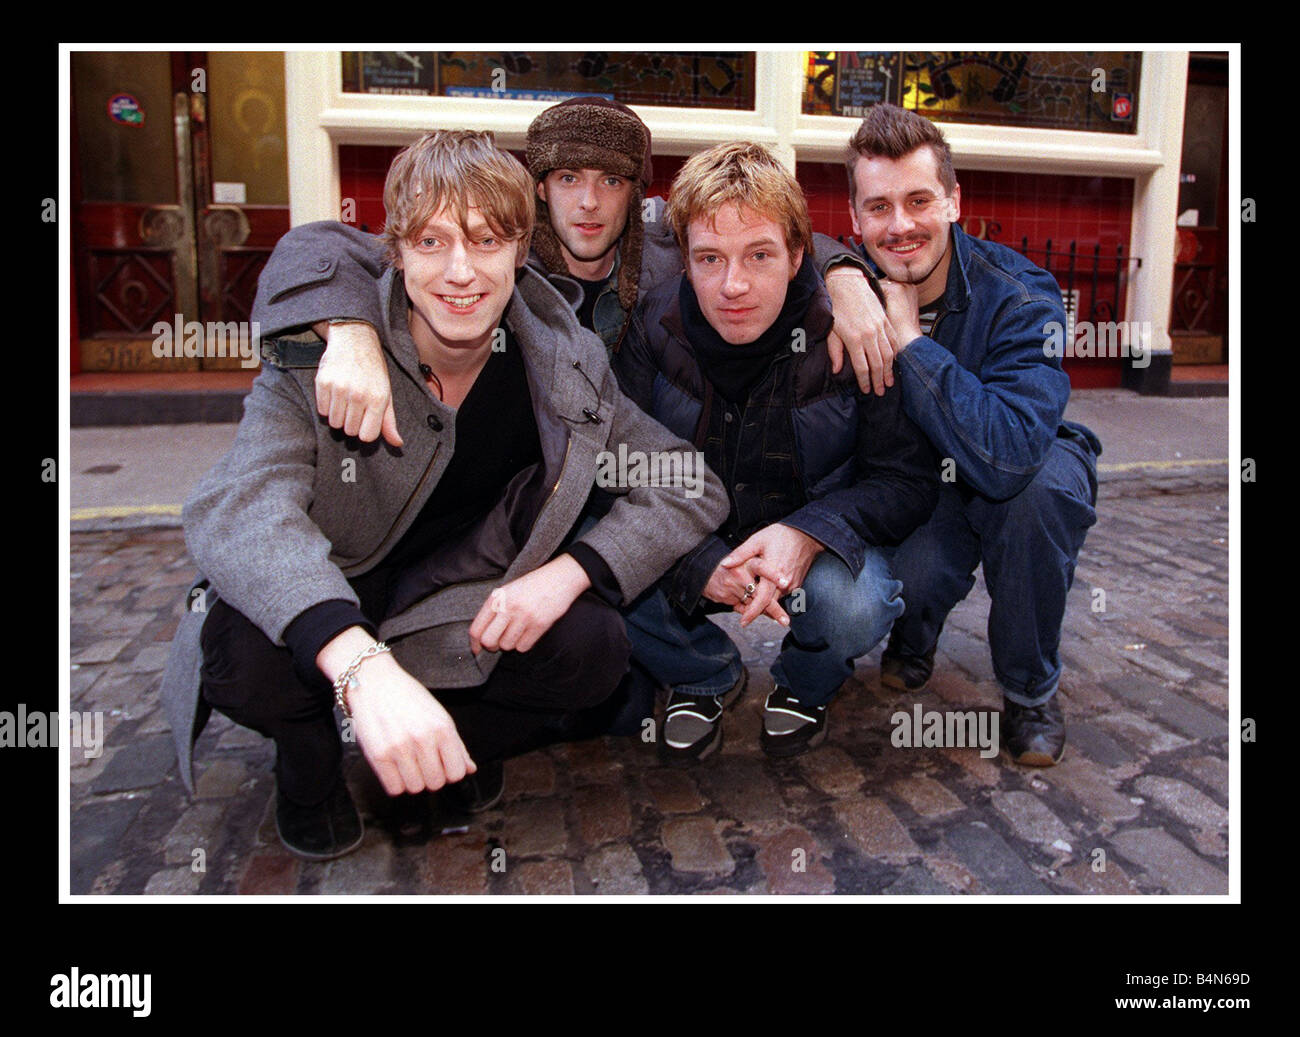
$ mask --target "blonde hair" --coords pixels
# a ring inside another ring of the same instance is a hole
[[[812,253],[812,231],[806,200],[796,180],[779,160],[762,144],[734,142],[716,145],[691,157],[681,168],[673,182],[665,214],[684,255],[688,254],[687,230],[691,222],[702,217],[713,218],[724,205],[731,203],[748,208],[778,224],[784,231],[786,245],[792,253],[801,247],[806,255]]]
[[[440,130],[428,134],[396,156],[388,172],[384,189],[386,219],[383,234],[388,262],[396,265],[400,259],[400,243],[412,243],[431,218],[445,206],[466,231],[471,202],[478,207],[494,234],[508,241],[520,241],[517,264],[525,262],[535,218],[535,196],[532,178],[518,160],[497,146],[490,131]]]

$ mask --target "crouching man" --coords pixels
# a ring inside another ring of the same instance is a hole
[[[861,657],[881,641],[904,608],[883,547],[898,544],[928,518],[939,495],[937,461],[925,437],[903,412],[897,385],[879,395],[861,394],[851,373],[833,374],[826,341],[833,322],[826,289],[811,259],[811,226],[803,194],[790,173],[760,145],[731,142],[696,155],[683,166],[672,186],[666,214],[682,249],[686,274],[652,291],[638,310],[614,365],[624,392],[678,435],[693,442],[727,487],[731,509],[720,528],[697,543],[667,575],[625,613],[635,658],[670,689],[660,750],[672,761],[706,758],[722,744],[722,710],[744,690],[745,672],[736,644],[706,616],[721,611],[738,610],[745,625],[765,612],[789,628],[771,673],[775,687],[766,702],[761,743],[771,756],[794,756],[820,744],[827,735],[827,705]]]
[[[994,673],[1004,692],[1003,744],[1014,763],[1050,767],[1064,756],[1066,727],[1058,693],[1063,670],[1059,648],[1069,589],[1086,532],[1096,522],[1098,438],[1088,427],[1062,419],[1071,388],[1060,362],[1043,347],[1048,328],[1066,326],[1060,290],[1052,275],[1003,245],[966,236],[959,226],[961,195],[949,146],[939,127],[917,113],[882,103],[871,108],[850,143],[847,159],[852,221],[873,271],[881,274],[888,316],[900,349],[896,360],[908,415],[922,428],[951,471],[933,515],[896,553],[895,572],[903,582],[907,605],[882,656],[882,683],[917,694],[928,685],[941,632],[951,609],[971,591],[980,564],[991,600],[987,629]]]
[[[288,850],[312,860],[333,858],[359,846],[364,828],[343,777],[335,706],[348,715],[363,754],[390,796],[456,785],[468,810],[500,796],[502,760],[556,739],[609,696],[626,670],[629,648],[618,607],[637,596],[726,514],[725,497],[715,476],[690,497],[679,487],[642,487],[621,492],[601,520],[573,536],[602,455],[620,448],[661,453],[691,449],[622,397],[598,338],[579,327],[571,308],[546,279],[523,270],[534,217],[534,185],[525,169],[483,133],[438,131],[397,156],[385,184],[385,240],[391,265],[378,284],[384,318],[379,330],[397,415],[410,431],[402,448],[348,437],[315,412],[314,364],[293,360],[284,342],[280,366],[266,365],[251,391],[233,448],[196,487],[183,512],[188,547],[206,581],[203,612],[190,611],[179,629],[162,690],[189,787],[191,745],[212,707],[276,741],[277,831]],[[294,317],[293,288],[280,287],[275,323],[266,322],[265,284],[257,302],[268,334],[301,329],[313,316]],[[320,288],[317,270],[300,287]]]

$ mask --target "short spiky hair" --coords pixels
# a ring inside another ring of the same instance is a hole
[[[856,202],[855,166],[860,156],[899,159],[924,146],[928,146],[934,155],[940,181],[946,193],[951,195],[957,184],[950,148],[939,128],[928,119],[914,112],[889,104],[882,103],[872,106],[850,141],[850,150],[846,161],[851,206]]]
[[[446,206],[462,228],[467,226],[470,201],[477,205],[492,231],[507,241],[520,241],[518,262],[522,265],[527,253],[535,217],[535,196],[532,178],[518,160],[497,146],[491,132],[438,129],[399,153],[388,170],[384,191],[386,218],[383,234],[388,261],[395,265],[400,258],[400,243],[410,243],[434,215]]]
[[[701,217],[714,217],[724,205],[731,203],[747,207],[783,227],[787,247],[792,251],[802,247],[806,256],[812,252],[812,231],[806,201],[797,181],[773,153],[760,144],[733,142],[716,145],[691,157],[680,169],[672,185],[665,215],[685,256],[688,251],[687,233],[690,222]]]

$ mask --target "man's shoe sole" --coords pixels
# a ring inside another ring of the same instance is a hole
[[[1034,751],[1025,752],[1018,757],[1014,756],[1009,749],[1004,750],[1012,762],[1020,766],[1037,767],[1048,767],[1055,766],[1064,758],[1066,746],[1062,746],[1059,754],[1054,758],[1046,752]]]
[[[913,693],[919,693],[927,689],[931,679],[927,676],[926,680],[917,686],[910,686],[899,676],[892,674],[887,674],[882,671],[880,679],[883,685],[892,689]]]
[[[785,744],[770,745],[761,738],[759,742],[767,756],[774,756],[780,759],[787,759],[792,756],[801,756],[805,753],[815,749],[826,740],[826,728],[823,728],[805,742],[792,742]]]
[[[282,836],[277,816],[276,821],[276,832],[284,848],[296,857],[311,861],[329,861],[346,855],[356,850],[364,842],[365,829],[364,822],[361,823],[361,830],[355,842],[348,846],[331,852],[319,853],[304,850],[293,846]]]
[[[671,747],[666,741],[660,744],[660,756],[663,761],[675,766],[687,766],[704,761],[720,750],[723,740],[723,726],[720,718],[715,730],[715,734],[702,751],[697,750],[698,743],[682,748]]]

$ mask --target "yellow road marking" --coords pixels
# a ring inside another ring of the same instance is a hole
[[[1097,467],[1099,472],[1113,472],[1152,469],[1169,469],[1198,466],[1216,466],[1229,464],[1229,459],[1188,459],[1184,460],[1152,461],[1143,461],[1111,464],[1099,463]]]
[[[72,509],[69,515],[72,521],[97,519],[130,517],[140,515],[163,515],[181,517],[181,505],[126,505],[124,506],[103,506]]]

